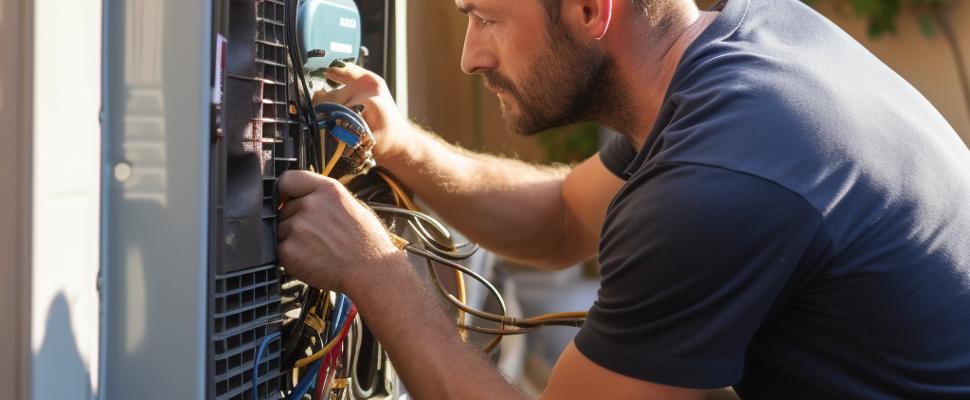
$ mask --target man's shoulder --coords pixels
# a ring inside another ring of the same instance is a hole
[[[609,210],[604,232],[613,224],[623,221],[638,220],[667,221],[686,229],[689,221],[693,221],[702,229],[709,231],[731,225],[715,223],[710,217],[720,214],[736,214],[749,208],[753,212],[764,207],[783,207],[791,209],[803,209],[808,216],[820,216],[819,212],[800,194],[773,180],[746,172],[716,165],[686,162],[655,163],[635,173],[617,195]]]

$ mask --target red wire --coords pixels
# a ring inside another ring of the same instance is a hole
[[[320,371],[317,378],[316,386],[313,398],[317,399],[321,399],[323,394],[324,384],[325,379],[328,374],[331,367],[331,356],[329,353],[324,360],[324,367]]]
[[[338,336],[338,341],[336,346],[329,352],[325,355],[324,363],[319,372],[317,379],[314,398],[318,399],[322,399],[326,378],[330,370],[336,367],[339,359],[342,353],[342,345],[357,313],[356,307],[352,304],[344,323]]]

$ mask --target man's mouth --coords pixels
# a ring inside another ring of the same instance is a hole
[[[495,86],[494,86],[487,82],[485,82],[484,86],[490,91],[497,95],[501,93],[506,92],[505,91]]]
[[[496,94],[503,93],[511,93],[512,91],[509,83],[502,77],[496,74],[497,75],[486,75],[483,81],[485,87],[492,92]]]

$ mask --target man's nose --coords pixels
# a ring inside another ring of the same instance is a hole
[[[473,74],[495,69],[498,63],[494,54],[486,44],[483,36],[475,25],[474,21],[470,21],[466,33],[461,60],[461,69],[468,74]]]

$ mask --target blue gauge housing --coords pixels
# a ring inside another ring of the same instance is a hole
[[[334,60],[348,60],[355,63],[359,55],[361,44],[361,20],[359,11],[353,0],[301,0],[297,12],[297,30],[299,42],[298,47],[304,71],[308,73],[329,67]],[[323,56],[308,57],[308,52],[316,52],[323,49]]]

